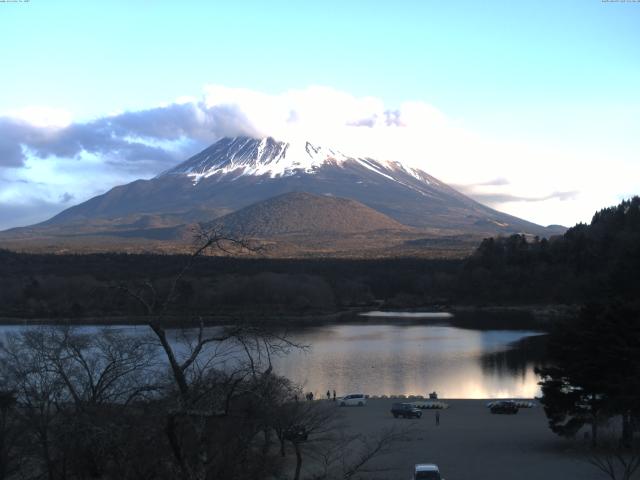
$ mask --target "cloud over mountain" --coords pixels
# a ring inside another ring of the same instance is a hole
[[[172,142],[185,138],[209,140],[212,120],[202,121],[201,115],[196,106],[188,104],[181,105],[172,104],[168,106],[135,112],[127,112],[86,122],[76,122],[64,127],[50,126],[37,126],[20,119],[8,117],[0,117],[0,131],[4,132],[0,139],[0,166],[9,167],[18,167],[23,165],[29,155],[43,159],[50,157],[74,158],[84,153],[100,155],[108,159],[116,158],[123,162],[134,162],[140,160],[151,160],[162,163],[178,160],[171,149],[156,142]]]
[[[88,121],[71,123],[67,125],[45,125],[6,115],[0,117],[0,167],[21,167],[29,154],[42,159],[50,157],[74,158],[86,153],[122,162],[151,161],[163,166],[182,157],[176,155],[177,142],[195,142],[199,144],[195,149],[226,136],[270,136],[287,139],[294,137],[307,138],[316,136],[333,137],[323,140],[343,140],[358,129],[401,127],[420,124],[428,116],[441,119],[445,117],[426,104],[409,103],[396,110],[387,109],[381,100],[369,97],[357,98],[343,92],[324,87],[312,87],[302,90],[293,90],[276,96],[247,90],[208,85],[201,100],[182,101],[145,110],[125,112]]]
[[[354,95],[328,87],[314,86],[274,94],[217,85],[206,85],[200,98],[182,97],[173,102],[141,110],[121,112],[91,119],[73,121],[67,112],[41,107],[32,107],[0,114],[0,177],[5,180],[0,186],[0,200],[25,205],[24,198],[11,197],[17,189],[9,187],[10,183],[22,180],[47,183],[49,187],[33,194],[34,198],[54,203],[67,192],[80,201],[118,184],[156,175],[223,137],[234,136],[273,137],[284,140],[302,139],[333,146],[348,154],[401,161],[430,172],[448,182],[460,186],[478,200],[490,201],[494,207],[544,223],[543,218],[564,209],[563,218],[553,218],[556,224],[577,217],[578,205],[572,197],[589,189],[593,192],[589,211],[612,201],[613,185],[633,193],[638,172],[633,164],[618,164],[616,181],[603,178],[597,154],[577,144],[568,148],[499,138],[476,131],[457,118],[448,116],[427,102],[409,101],[392,106],[375,97]],[[527,204],[535,204],[536,208],[527,210]],[[547,213],[539,207],[548,204]],[[1,228],[12,224],[9,219]],[[38,207],[34,199],[34,214]]]
[[[523,196],[501,193],[468,193],[471,197],[481,202],[492,205],[509,202],[542,202],[550,200],[555,200],[564,201],[573,199],[580,193],[576,191],[568,191],[564,192],[553,192],[547,195],[535,197]]]

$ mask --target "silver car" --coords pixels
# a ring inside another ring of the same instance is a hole
[[[367,400],[365,395],[361,393],[355,394],[350,394],[343,397],[339,398],[339,406],[363,406],[366,404]]]
[[[414,470],[412,480],[444,480],[441,476],[438,466],[434,464],[416,464]]]

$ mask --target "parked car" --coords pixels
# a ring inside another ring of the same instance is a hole
[[[441,476],[438,466],[434,464],[416,464],[414,470],[412,480],[445,480]]]
[[[503,401],[497,401],[492,403],[490,407],[490,412],[493,414],[517,414],[519,409],[517,404],[513,401],[509,400],[505,400]]]
[[[408,403],[393,403],[391,410],[392,415],[396,418],[400,417],[407,418],[421,418],[422,414],[422,411],[412,404]]]
[[[289,440],[295,443],[299,443],[306,442],[308,438],[308,433],[306,427],[303,425],[292,425],[284,431],[284,439]]]
[[[339,398],[339,406],[364,406],[367,400],[365,395],[361,393],[355,394],[350,394],[343,397]]]

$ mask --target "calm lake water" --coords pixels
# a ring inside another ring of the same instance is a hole
[[[531,398],[540,394],[534,367],[538,362],[540,333],[532,331],[494,330],[476,330],[445,325],[385,324],[355,324],[351,325],[321,325],[290,332],[289,337],[298,344],[310,345],[307,351],[294,351],[286,356],[274,358],[274,370],[302,385],[305,391],[313,391],[316,396],[324,396],[327,390],[336,390],[338,395],[354,392],[361,392],[371,395],[425,395],[435,390],[441,398]],[[145,334],[146,327],[125,326],[121,328],[134,334]],[[30,327],[1,326],[0,337],[11,331],[15,332]],[[80,327],[85,332],[97,331],[100,327]]]
[[[324,396],[328,388],[339,393],[362,392],[372,395],[425,395],[435,390],[441,398],[531,398],[539,394],[538,379],[534,372],[536,358],[529,345],[519,346],[518,342],[541,334],[531,331],[473,330],[441,325],[342,325],[312,328],[291,335],[294,340],[311,345],[310,352],[295,352],[277,361],[276,368],[280,373],[305,385],[305,390]]]

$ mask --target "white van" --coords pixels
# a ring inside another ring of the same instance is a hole
[[[357,394],[350,394],[340,398],[339,403],[340,406],[364,406],[366,403],[366,395],[359,393]]]

